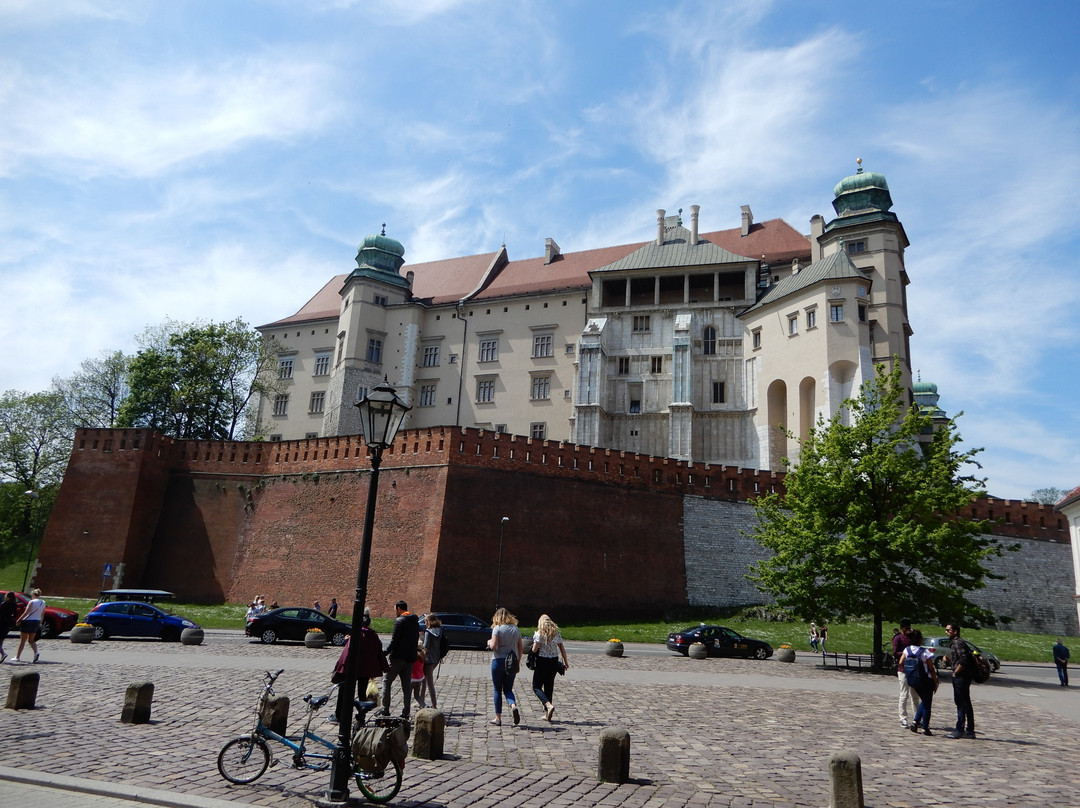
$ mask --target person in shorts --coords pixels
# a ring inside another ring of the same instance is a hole
[[[28,642],[33,653],[33,662],[38,663],[39,655],[37,647],[37,639],[46,604],[41,597],[41,590],[34,588],[30,594],[31,598],[19,616],[16,624],[20,632],[20,642],[16,653],[15,662],[22,662],[21,657],[24,647]]]

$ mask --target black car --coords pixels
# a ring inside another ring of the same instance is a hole
[[[254,618],[247,622],[245,632],[248,636],[259,638],[264,644],[271,644],[280,640],[303,641],[308,630],[312,628],[318,628],[325,634],[327,641],[336,646],[343,646],[351,633],[351,626],[310,608],[298,607],[282,607],[265,613]]]
[[[773,648],[767,642],[746,637],[727,627],[701,624],[676,633],[669,633],[666,646],[669,650],[688,655],[690,646],[698,641],[706,646],[708,656],[732,656],[765,660],[773,655]]]
[[[470,614],[458,613],[433,612],[429,615],[436,617],[441,621],[442,627],[452,648],[486,649],[492,633],[491,624],[480,619]],[[421,620],[421,631],[426,623]]]

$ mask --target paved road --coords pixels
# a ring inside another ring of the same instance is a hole
[[[915,736],[899,728],[895,713],[896,679],[821,669],[806,657],[789,666],[775,661],[695,660],[656,654],[656,646],[629,646],[625,659],[599,655],[600,645],[572,643],[570,672],[556,682],[556,722],[547,725],[525,680],[519,679],[523,726],[493,727],[487,654],[453,651],[440,676],[440,705],[448,717],[444,760],[409,761],[398,805],[466,806],[511,805],[585,808],[625,804],[635,808],[823,806],[829,803],[827,763],[830,753],[850,749],[861,757],[867,805],[1043,806],[1080,804],[1080,695],[1058,686],[1051,666],[1005,666],[1002,675],[975,689],[979,741],[950,741],[942,737],[955,715],[946,679],[935,707],[936,737]],[[337,650],[258,645],[233,632],[211,632],[204,646],[192,647],[140,641],[113,641],[82,646],[61,641],[44,643],[37,710],[0,710],[5,769],[0,769],[0,805],[109,805],[101,799],[158,804],[213,806],[206,800],[307,808],[325,789],[329,776],[276,766],[253,786],[232,786],[218,776],[214,761],[222,742],[246,729],[258,693],[261,670],[286,668],[278,689],[294,698],[290,727],[298,726],[304,692],[324,692]],[[617,786],[595,782],[597,737],[603,726],[626,726],[632,738],[631,783]],[[153,723],[137,727],[118,722],[126,684],[140,679],[156,683]],[[900,780],[919,785],[918,798],[896,788]],[[44,789],[12,781],[54,778]],[[0,665],[0,689],[15,667]],[[97,796],[76,790],[81,782],[101,793]]]

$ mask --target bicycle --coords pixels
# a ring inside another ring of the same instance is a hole
[[[329,701],[334,689],[325,696],[306,695],[307,713],[302,732],[296,741],[276,733],[263,723],[263,706],[274,694],[273,685],[284,669],[275,673],[265,672],[263,691],[258,700],[252,732],[230,740],[220,750],[217,760],[217,767],[223,778],[234,784],[250,784],[263,775],[277,760],[272,761],[268,740],[280,743],[291,751],[291,769],[323,771],[330,767],[337,741],[320,737],[309,729],[317,711]],[[365,797],[375,803],[386,803],[399,793],[403,778],[402,761],[392,757],[383,764],[364,767],[354,764],[350,745],[350,766],[358,787]],[[376,707],[375,703],[354,700],[357,716],[355,724],[357,730],[365,726],[366,714]],[[389,717],[375,718],[374,726],[394,729],[404,725],[404,719]],[[311,741],[326,748],[326,752],[308,750],[307,741]]]

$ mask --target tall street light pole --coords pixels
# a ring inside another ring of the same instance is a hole
[[[33,507],[36,502],[31,503],[27,503],[27,523],[30,530],[28,558],[24,575],[24,579],[21,591],[25,593],[28,584],[36,539],[36,530],[33,523]],[[36,501],[40,499],[40,495],[35,490],[26,490],[23,495]]]
[[[501,579],[501,568],[503,549],[503,541],[505,525],[509,520],[505,515],[501,520],[500,525],[500,534],[499,547],[495,601],[495,605],[496,611],[499,607],[499,603]]]
[[[372,472],[369,486],[353,609],[351,635],[345,669],[345,677],[339,689],[336,713],[339,722],[337,743],[332,757],[330,786],[325,796],[325,803],[337,805],[346,804],[349,798],[349,778],[353,775],[350,746],[361,632],[367,587],[380,464],[384,450],[392,445],[403,418],[410,409],[398,396],[394,388],[386,384],[375,388],[363,401],[356,404],[360,411],[362,433],[370,454]]]

